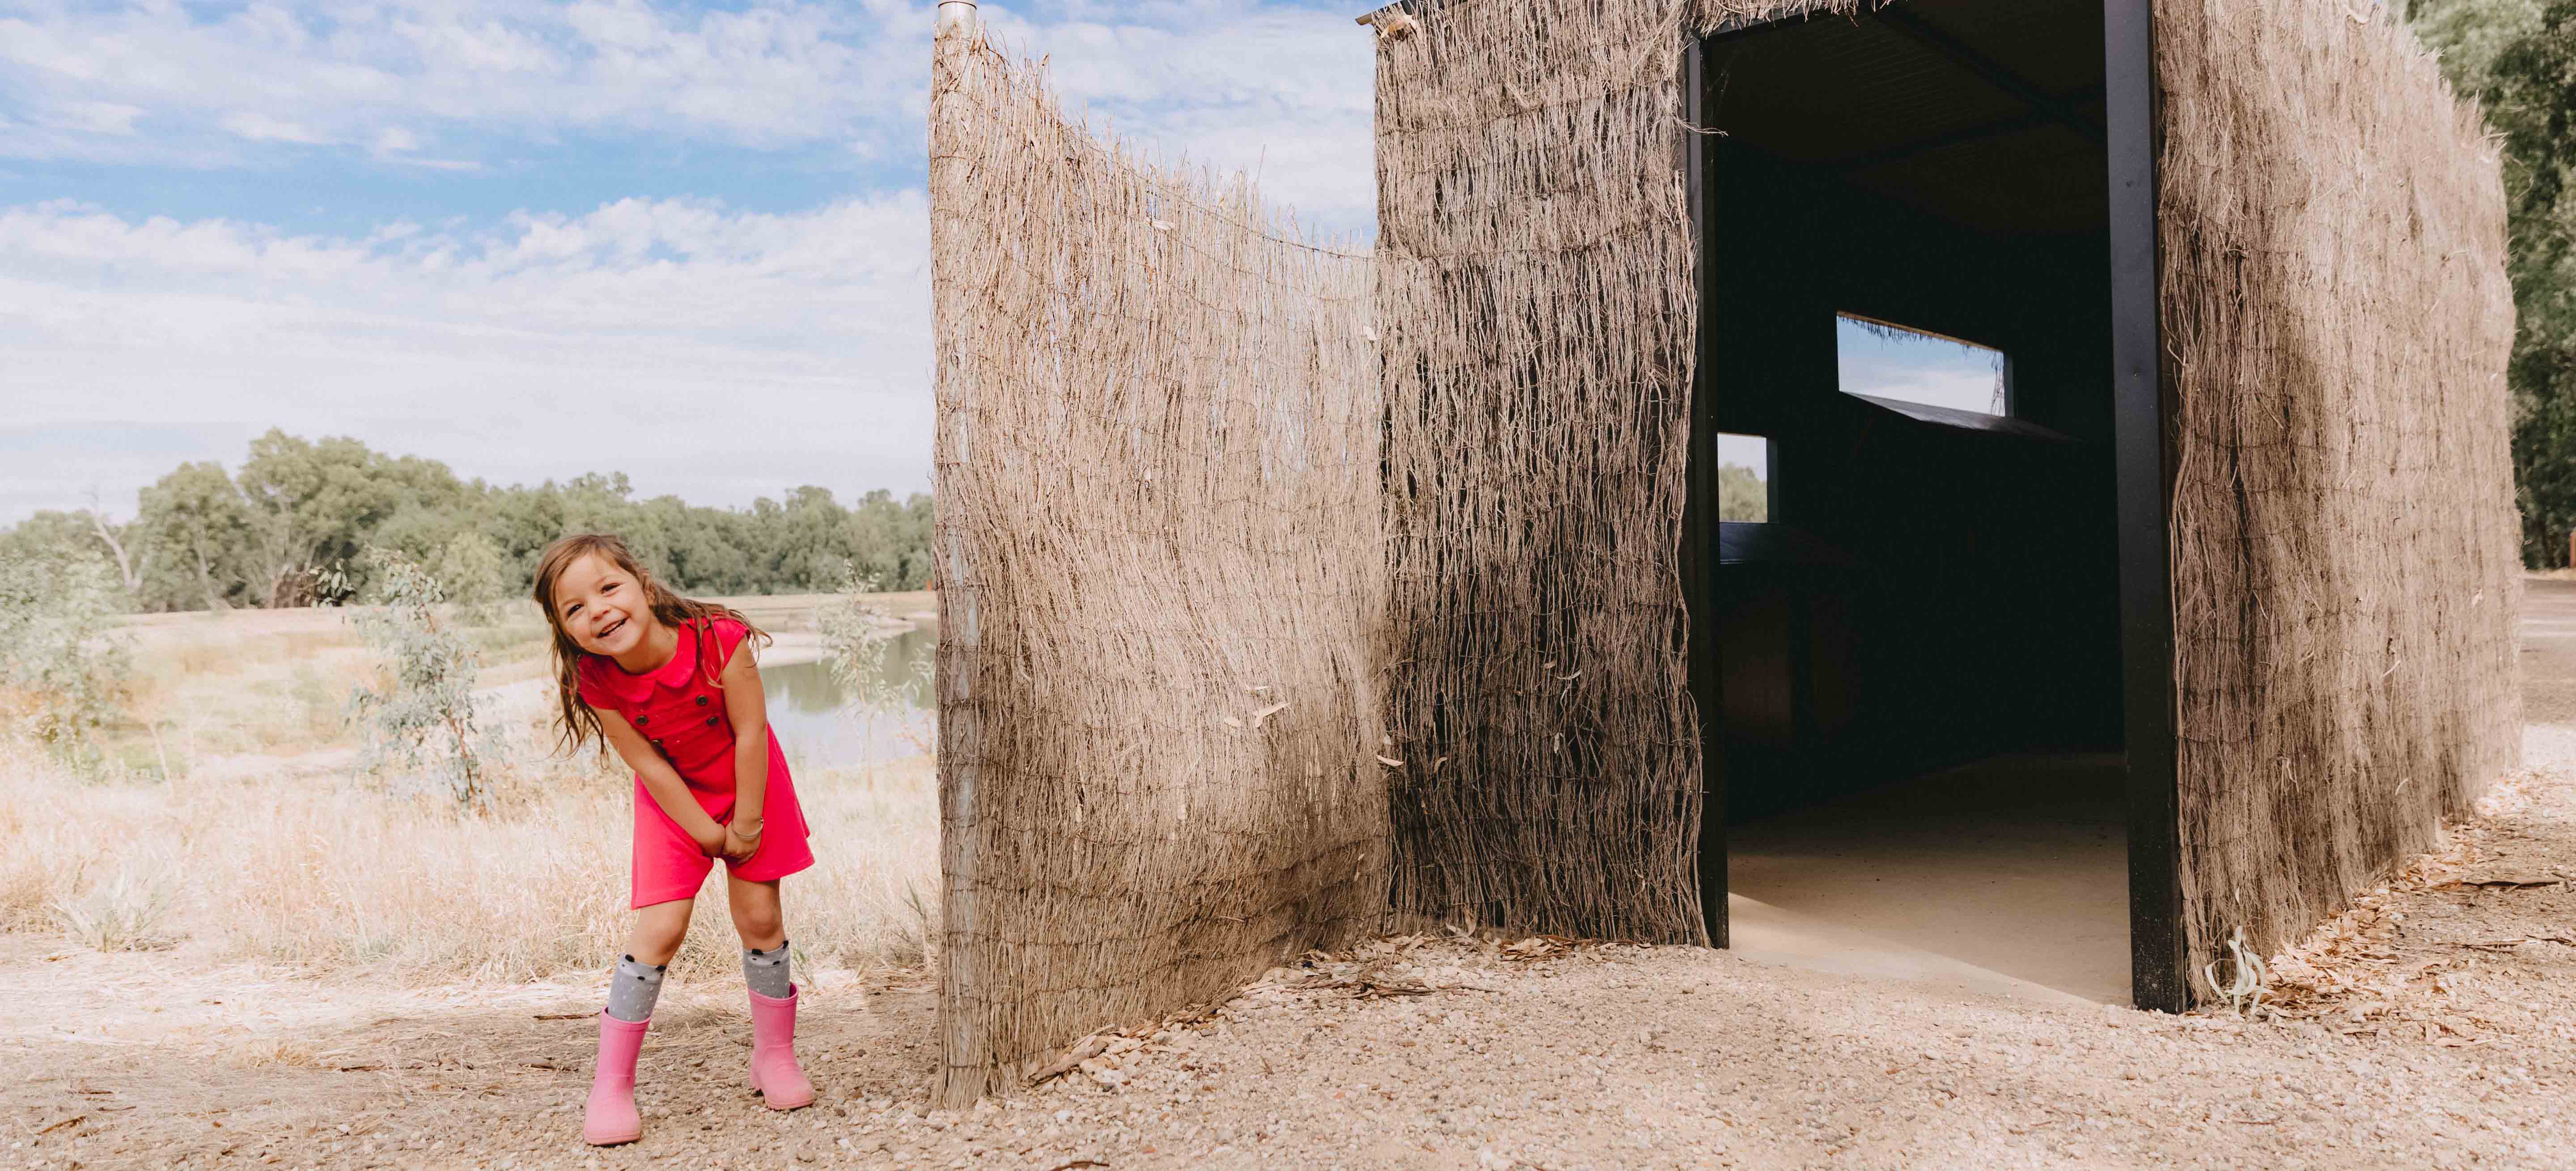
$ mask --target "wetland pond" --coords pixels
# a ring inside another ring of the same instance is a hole
[[[824,768],[864,764],[927,754],[933,741],[935,726],[926,674],[917,669],[937,644],[935,629],[926,623],[888,636],[880,679],[889,694],[906,695],[910,706],[900,713],[864,710],[855,696],[841,687],[821,661],[760,667],[769,722],[794,766]]]

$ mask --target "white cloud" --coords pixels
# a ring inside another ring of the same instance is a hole
[[[383,161],[404,166],[453,171],[478,171],[484,169],[484,165],[476,160],[443,159],[413,156],[388,156],[382,156]]]
[[[455,171],[474,171],[483,169],[483,164],[476,160],[437,158],[416,154],[422,147],[420,137],[405,127],[393,126],[378,131],[369,150],[377,161],[405,166]]]
[[[1009,50],[1047,59],[1050,84],[1075,114],[1160,158],[1251,174],[1274,207],[1295,207],[1312,223],[1338,231],[1365,232],[1374,212],[1374,41],[1352,18],[1360,9],[1331,8],[1283,11],[1242,3],[1074,4],[1065,19],[1051,24],[986,7],[987,26],[997,42]]]
[[[860,4],[768,3],[740,11],[671,9],[624,0],[563,5],[493,0],[399,0],[390,4],[262,3],[208,18],[191,6],[147,0],[122,6],[35,4],[0,22],[0,94],[30,107],[107,101],[168,115],[173,124],[214,124],[261,141],[355,144],[369,142],[388,124],[424,118],[491,130],[533,132],[616,129],[767,146],[835,138],[894,100],[916,81],[895,66],[927,35],[925,10],[898,0],[862,0]],[[25,156],[28,143],[0,147]]]
[[[330,140],[315,131],[300,124],[252,111],[237,111],[220,117],[218,124],[224,129],[238,136],[256,141],[284,142],[311,145],[324,144]]]
[[[66,129],[110,136],[129,136],[136,133],[135,123],[145,112],[141,107],[101,101],[67,101],[50,110],[54,124]]]
[[[140,0],[120,6],[39,0],[0,20],[0,128],[14,115],[50,132],[0,134],[0,156],[200,166],[263,163],[275,149],[342,145],[390,162],[409,162],[419,146],[386,146],[388,134],[441,143],[445,162],[469,162],[570,134],[619,133],[760,149],[838,144],[854,162],[919,157],[933,4],[928,0],[757,3],[739,10],[703,10],[625,0],[405,0],[363,5],[285,0],[207,17],[198,6]],[[1051,59],[1055,84],[1068,99],[1163,153],[1260,173],[1278,199],[1347,218],[1369,208],[1371,43],[1346,6],[1304,9],[1204,0],[1186,3],[986,5],[985,21],[1003,44]]]
[[[245,428],[354,436],[504,482],[622,468],[645,490],[733,504],[809,481],[844,491],[927,487],[931,415],[925,205],[915,190],[855,198],[794,214],[752,214],[702,199],[625,199],[570,216],[540,210],[463,222],[428,204],[351,235],[299,234],[261,223],[284,209],[229,219],[152,217],[63,202],[0,209],[0,523],[38,507],[75,507],[94,483],[121,512],[135,487],[183,458],[238,459]],[[684,10],[632,1],[399,0],[363,5],[274,0],[216,14],[170,1],[0,0],[0,158],[197,167],[272,166],[283,156],[518,175],[529,145],[612,131],[651,143],[823,148],[855,165],[892,162],[908,184],[924,148],[929,0],[755,1],[737,11]],[[1374,201],[1370,124],[1373,48],[1346,6],[1292,10],[1235,0],[1076,3],[983,7],[995,37],[1012,50],[1046,57],[1068,106],[1156,158],[1254,172],[1269,199],[1329,228],[1365,232]],[[155,429],[160,447],[140,463],[107,438]]]
[[[930,429],[925,203],[910,191],[787,215],[748,214],[699,201],[618,201],[581,216],[527,215],[479,232],[390,225],[363,239],[292,235],[237,221],[133,220],[69,202],[0,211],[0,396],[19,435],[96,436],[141,423],[210,436],[222,446],[183,457],[238,460],[242,428],[353,435],[385,449],[445,458],[463,474],[528,483],[593,470],[628,470],[642,490],[735,505],[809,481],[842,491],[927,488]],[[39,507],[75,507],[99,483],[112,510],[130,509],[139,470],[94,442],[21,451],[0,491],[0,523]]]

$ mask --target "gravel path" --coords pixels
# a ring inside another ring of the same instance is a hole
[[[917,974],[824,973],[809,981],[803,1050],[822,1094],[816,1107],[784,1116],[761,1109],[740,1083],[749,1030],[734,981],[668,990],[641,1068],[644,1142],[599,1153],[578,1144],[598,982],[414,991],[218,963],[195,951],[102,956],[39,937],[10,936],[0,982],[0,1167],[628,1167],[1261,1168],[2062,1167],[2570,1167],[2576,1153],[2576,725],[2531,728],[2525,777],[2500,789],[2485,816],[2331,924],[2279,970],[2253,1020],[1971,998],[1908,983],[1765,967],[1706,950],[1406,939],[1265,978],[1211,1017],[1111,1039],[1080,1068],[1014,1100],[956,1113],[922,1109],[932,1058],[933,992]],[[2525,659],[2534,718],[2576,722],[2576,639],[2576,583],[2534,583]]]
[[[2530,938],[2566,934],[2576,902],[2566,885],[2478,885],[2499,872],[2517,881],[2576,867],[2576,730],[2534,729],[2533,757],[2550,768],[2511,793],[2506,813],[2457,835],[2451,864],[2380,894],[2313,970],[2345,979],[2327,990],[2302,985],[2290,1017],[2253,1021],[1944,996],[1918,985],[1766,967],[1695,949],[1522,945],[1408,939],[1262,981],[1210,1019],[1117,1040],[1086,1067],[1004,1105],[925,1114],[933,1004],[927,984],[826,973],[811,997],[805,1052],[823,1092],[817,1107],[785,1116],[762,1110],[739,1085],[748,1029],[730,982],[671,990],[643,1064],[644,1142],[595,1154],[576,1141],[596,991],[588,983],[404,993],[189,962],[187,953],[126,957],[20,947],[0,971],[0,1097],[9,1166],[619,1167],[823,1165],[1024,1168],[1856,1166],[2565,1166],[2576,1147],[2576,947]]]

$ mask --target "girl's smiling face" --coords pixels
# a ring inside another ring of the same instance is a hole
[[[640,646],[657,624],[643,585],[605,558],[595,554],[585,554],[567,565],[555,583],[553,600],[554,615],[563,630],[586,653],[614,658]]]

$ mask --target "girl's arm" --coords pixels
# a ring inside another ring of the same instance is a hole
[[[769,734],[766,721],[765,696],[748,638],[739,644],[721,672],[725,707],[735,735],[735,796],[725,853],[730,857],[745,857],[755,848],[762,832],[769,759]],[[733,853],[738,845],[743,853]]]
[[[596,708],[605,737],[620,757],[639,774],[644,787],[662,810],[708,854],[717,854],[725,844],[725,830],[699,805],[673,767],[652,746],[618,711]]]

